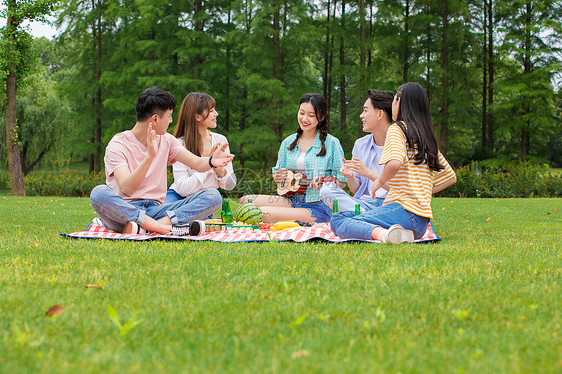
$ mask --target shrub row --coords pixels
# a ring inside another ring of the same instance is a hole
[[[562,197],[562,174],[555,172],[547,166],[526,162],[500,164],[492,164],[487,166],[474,163],[457,169],[457,183],[439,194],[439,196],[454,197],[488,197],[492,198],[515,197]],[[28,195],[58,196],[89,196],[90,191],[97,185],[105,183],[105,175],[101,173],[84,175],[65,170],[57,173],[51,172],[36,172],[29,175],[24,179]],[[237,169],[236,172],[238,183],[234,191],[221,191],[225,197],[235,198],[249,194],[275,194],[276,186],[273,182],[270,170]]]
[[[482,165],[474,162],[456,170],[457,178],[457,183],[440,193],[439,196],[458,197],[504,198],[509,197],[562,197],[562,175],[554,171],[545,165],[527,162],[513,162],[500,165],[496,164]]]
[[[72,172],[68,170],[62,170],[59,172],[34,172],[27,175],[24,181],[27,195],[54,196],[65,196],[84,197],[89,196],[92,189],[97,185],[105,183],[105,173],[80,174]]]

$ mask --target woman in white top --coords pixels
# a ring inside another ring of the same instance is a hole
[[[220,134],[215,133],[209,130],[217,127],[217,111],[215,110],[216,102],[210,95],[198,92],[192,92],[185,97],[179,112],[178,121],[173,134],[191,152],[196,155],[209,157],[219,145],[227,143],[226,137]],[[188,197],[207,189],[217,189],[232,190],[236,184],[236,179],[231,162],[225,167],[213,168],[206,172],[199,172],[177,161],[173,166],[174,181],[167,193],[165,203],[171,202]],[[230,153],[228,146],[225,152]]]

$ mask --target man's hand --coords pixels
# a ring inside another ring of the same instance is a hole
[[[157,152],[157,147],[155,139],[156,139],[156,134],[155,130],[152,129],[152,123],[149,123],[147,134],[147,145],[148,153],[147,157],[152,161],[154,158]]]
[[[379,176],[371,170],[366,167],[360,159],[354,157],[350,160],[344,160],[344,168],[351,171],[356,173],[364,177],[366,177],[372,180],[376,179]]]

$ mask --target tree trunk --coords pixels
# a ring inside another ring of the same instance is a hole
[[[449,14],[447,1],[443,1],[443,21],[442,44],[442,66],[443,72],[442,85],[443,83],[442,92],[441,112],[440,135],[440,150],[445,157],[447,153],[448,131],[448,126],[449,86],[449,77],[448,72],[449,68],[448,63],[449,58],[448,51],[448,18]]]
[[[95,143],[94,170],[97,173],[101,171],[102,148],[101,144],[102,122],[102,100],[101,77],[102,69],[101,65],[102,55],[102,15],[100,11],[97,21],[97,32],[95,36],[96,40],[96,74],[97,89],[96,96],[96,116]],[[98,7],[101,8],[100,2],[98,2]]]
[[[524,72],[523,70],[524,77],[523,81],[527,83],[527,92],[530,92],[529,81],[528,77],[531,72],[531,61],[530,57],[531,51],[531,35],[530,31],[531,23],[531,14],[532,10],[529,0],[526,4],[525,24],[524,57]],[[522,159],[529,155],[530,143],[530,120],[528,115],[530,112],[530,107],[526,99],[523,106],[523,117],[526,118],[525,123],[521,135],[521,153],[520,155]]]
[[[11,190],[13,196],[25,196],[26,194],[23,176],[18,142],[17,125],[17,71],[16,64],[12,63],[9,67],[9,71],[6,80],[6,96],[7,100],[6,109],[6,142],[9,168],[10,172]],[[8,56],[14,55],[17,52],[13,50],[17,43],[15,32],[19,26],[11,14],[15,11],[16,5],[15,0],[10,0],[8,3],[9,14],[6,27],[14,31],[9,37],[7,55]]]
[[[402,68],[403,66],[403,83],[408,82],[409,60],[409,23],[410,5],[410,1],[406,0],[405,4],[404,13],[404,42]]]
[[[361,80],[362,83],[365,84],[364,80],[365,76],[366,57],[365,36],[365,19],[366,15],[365,10],[365,0],[360,0],[360,14],[359,12],[360,18],[360,54]]]
[[[483,13],[483,46],[482,71],[483,75],[482,82],[482,104],[481,127],[481,145],[482,149],[486,155],[486,157],[489,157],[488,153],[487,134],[488,129],[487,122],[487,103],[488,83],[488,79],[487,74],[488,68],[487,33],[488,29],[487,22],[487,0],[484,0],[483,3],[484,12]]]
[[[6,113],[6,141],[11,184],[12,190],[12,195],[17,196],[25,196],[26,192],[23,177],[20,154],[18,142],[17,126],[16,95],[16,67],[14,63],[10,67],[10,71],[6,81],[6,94],[7,98]]]
[[[429,102],[431,103],[432,88],[431,87],[431,75],[430,77],[431,71],[430,67],[431,55],[432,39],[431,30],[431,23],[427,22],[427,35],[426,58],[426,89],[428,96]],[[430,7],[427,2],[424,7],[426,14],[430,14]]]
[[[204,21],[199,18],[198,16],[201,11],[203,11],[204,7],[203,0],[194,0],[194,9],[195,19],[194,30],[196,33],[196,40],[199,40],[198,32],[201,33],[204,31]],[[196,53],[194,57],[193,64],[193,78],[198,80],[201,79],[202,74],[202,70],[203,58],[199,52],[199,48],[196,48]],[[199,46],[199,42],[196,42],[196,45]]]
[[[493,85],[494,81],[494,60],[493,37],[494,31],[493,10],[492,8],[493,0],[488,0],[488,57],[487,61],[488,65],[488,104],[487,111],[488,119],[487,117],[488,131],[487,141],[488,149],[488,155],[490,158],[493,154],[494,144],[494,119],[492,106],[494,101]]]
[[[374,38],[373,33],[373,4],[371,3],[369,7],[370,11],[369,22],[369,40],[371,40]],[[367,53],[368,59],[367,66],[371,67],[372,63],[372,50],[370,46],[367,49]]]
[[[323,86],[323,93],[324,97],[328,98],[328,86],[329,64],[330,42],[330,8],[331,0],[328,0],[327,7],[327,11],[326,34],[326,38],[324,54],[324,63]]]
[[[280,22],[280,6],[279,1],[274,1],[273,28],[273,68],[272,70],[273,78],[282,81],[282,64],[283,64],[280,45],[281,41],[280,40],[281,27]],[[273,109],[271,119],[271,127],[281,143],[282,140],[282,128],[283,126],[281,122],[279,112],[280,114],[281,101],[278,96],[274,95],[272,99]]]
[[[342,130],[346,130],[346,86],[345,63],[345,40],[344,36],[345,32],[345,0],[342,0],[341,27],[341,32],[339,53],[340,65],[340,112],[341,116],[340,121],[340,126]]]
[[[231,66],[231,47],[230,42],[226,38],[226,68],[225,91],[226,106],[225,111],[225,130],[228,134],[229,129],[230,119],[230,92],[231,86],[230,82]],[[231,9],[229,6],[227,17],[228,32],[230,32],[232,27],[231,18]]]
[[[247,86],[245,83],[242,96],[241,115],[239,126],[241,133],[245,128],[245,124],[248,113],[247,101],[248,93]],[[244,142],[241,142],[237,156],[240,163],[240,168],[244,168],[244,158],[243,154]]]

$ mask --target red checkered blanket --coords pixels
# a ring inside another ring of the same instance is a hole
[[[74,238],[131,240],[140,241],[159,239],[168,240],[195,240],[199,241],[206,240],[228,243],[258,241],[290,241],[301,242],[318,239],[336,243],[351,241],[366,241],[355,239],[341,239],[332,232],[327,224],[280,231],[240,229],[235,229],[223,231],[211,232],[201,236],[181,236],[165,235],[154,233],[146,235],[136,234],[123,234],[114,232],[102,226],[98,226],[92,223],[84,231],[67,234],[63,233],[59,235]],[[422,238],[414,242],[434,242],[442,240],[435,233],[432,224],[430,223],[426,232]],[[379,241],[370,240],[367,242],[380,243]]]

